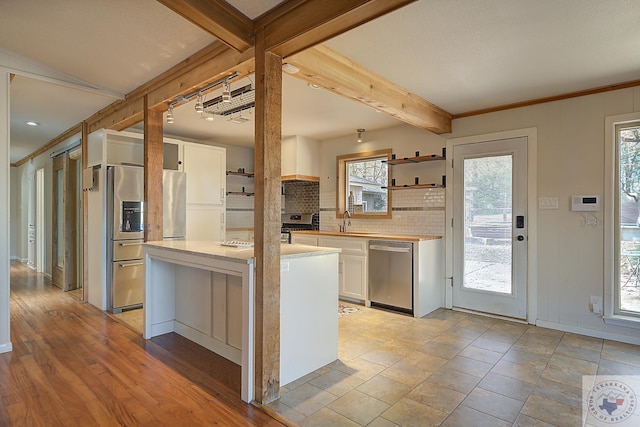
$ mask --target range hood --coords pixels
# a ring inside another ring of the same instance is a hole
[[[282,139],[281,148],[281,177],[282,181],[306,181],[319,182],[320,170],[318,159],[320,158],[320,145],[319,141],[309,138],[301,136],[291,136]]]

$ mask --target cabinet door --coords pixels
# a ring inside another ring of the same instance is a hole
[[[183,155],[183,170],[187,175],[187,204],[205,204],[223,206],[225,201],[226,161],[226,152],[225,148],[208,146],[200,144],[184,144]]]
[[[187,205],[186,240],[225,241],[225,213],[224,208],[214,207],[193,206]]]
[[[176,143],[164,142],[163,147],[163,169],[171,170],[182,171],[182,163],[180,145]]]
[[[300,244],[313,246],[317,246],[318,240],[316,237],[302,236],[293,235],[292,234],[291,239],[292,244]]]
[[[362,300],[366,299],[367,280],[366,257],[362,256],[348,255],[342,255],[341,253],[339,264],[340,296]]]

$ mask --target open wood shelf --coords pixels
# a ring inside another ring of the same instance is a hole
[[[226,175],[244,176],[247,177],[252,178],[254,177],[254,173],[244,172],[230,171],[226,171]]]
[[[412,185],[395,186],[381,187],[390,190],[401,190],[412,189],[433,188],[445,188],[445,186],[440,184],[410,184]]]
[[[230,191],[225,193],[228,195],[237,195],[250,196],[254,196],[254,193],[252,192],[238,192]]]
[[[446,160],[446,158],[435,154],[430,155],[421,156],[413,157],[408,157],[385,160],[381,161],[387,163],[390,165],[408,164],[413,163],[417,163],[429,161],[442,160]]]

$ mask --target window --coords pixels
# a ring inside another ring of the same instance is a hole
[[[640,316],[640,279],[639,275],[640,253],[640,122],[620,124],[615,127],[616,149],[616,178],[614,182],[615,209],[614,250],[614,290],[614,314],[623,315]]]
[[[371,152],[357,153],[337,157],[337,169],[338,179],[336,195],[336,213],[339,218],[347,209],[353,217],[364,217],[391,218],[391,194],[386,188],[390,180],[389,176],[390,172],[387,162],[391,157],[391,149],[385,149]]]

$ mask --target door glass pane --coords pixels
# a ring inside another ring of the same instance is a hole
[[[345,194],[348,197],[344,204],[351,213],[360,214],[370,212],[383,213],[387,212],[388,204],[388,199],[386,186],[388,185],[388,166],[386,162],[387,156],[378,158],[347,162],[347,186]]]
[[[56,267],[62,268],[64,265],[64,231],[63,227],[64,221],[64,205],[63,201],[64,193],[64,177],[63,170],[61,169],[56,171],[55,185],[57,186],[56,197],[57,222],[56,227],[57,231],[56,252],[55,250],[56,255],[55,259]]]
[[[512,155],[495,156],[465,159],[463,167],[464,175],[464,228],[465,232],[464,251],[464,269],[463,286],[469,289],[512,294],[512,163]]]
[[[617,311],[622,311],[633,314],[640,314],[640,296],[638,270],[638,266],[640,262],[640,233],[639,224],[640,180],[640,127],[629,127],[618,130],[619,151],[619,169],[618,216],[619,233],[618,292],[619,307]]]

